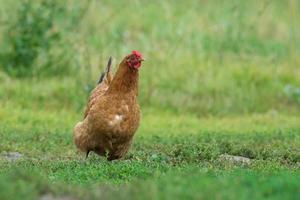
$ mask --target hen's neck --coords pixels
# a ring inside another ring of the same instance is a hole
[[[128,65],[124,63],[126,62],[122,62],[119,66],[119,67],[116,73],[108,90],[108,93],[130,94],[132,94],[135,96],[137,96],[138,92],[138,87],[139,71],[135,69],[133,69],[127,66]]]

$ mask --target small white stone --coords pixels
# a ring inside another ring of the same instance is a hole
[[[20,160],[23,156],[21,153],[17,152],[8,152],[3,154],[5,159],[9,161],[14,162]]]
[[[226,154],[221,154],[219,158],[223,160],[228,160],[226,161],[241,163],[245,164],[249,164],[251,163],[251,159],[246,157],[241,156],[237,156]]]

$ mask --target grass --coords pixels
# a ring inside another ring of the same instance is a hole
[[[231,2],[209,1],[132,1],[86,1],[73,0],[59,4],[68,11],[55,15],[53,23],[62,40],[48,50],[52,56],[64,51],[73,56],[67,67],[74,70],[63,70],[62,62],[30,78],[12,78],[2,70],[0,76],[0,199],[32,199],[68,197],[74,199],[297,199],[300,195],[300,105],[299,55],[300,51],[299,1],[293,0],[283,3],[279,1],[235,1]],[[83,155],[76,151],[72,138],[73,125],[82,118],[82,114],[90,89],[96,84],[101,68],[111,55],[115,58],[114,65],[125,55],[133,49],[139,49],[147,59],[141,70],[139,99],[142,109],[142,120],[131,151],[123,161],[109,162],[92,154],[86,161]],[[0,68],[4,69],[3,55],[10,41],[6,39],[6,25],[15,21],[18,1],[7,2],[0,0],[0,41]],[[32,67],[41,70],[41,64],[50,61],[41,50]],[[225,154],[250,158],[250,164],[223,159]],[[11,162],[5,158],[6,152],[18,152],[23,155],[19,161]],[[85,13],[79,12],[82,8],[87,9]]]
[[[42,111],[13,108],[8,106],[1,111],[1,153],[17,151],[23,153],[23,158],[16,162],[7,162],[2,155],[0,162],[0,183],[8,189],[0,192],[1,199],[5,199],[5,195],[13,195],[17,200],[16,191],[23,199],[26,194],[28,199],[37,198],[44,194],[51,194],[61,196],[74,196],[78,198],[91,199],[96,198],[119,199],[141,198],[150,199],[183,199],[205,199],[210,197],[230,199],[266,198],[286,198],[295,199],[300,192],[297,177],[299,177],[300,148],[300,118],[271,113],[267,114],[220,118],[216,117],[202,118],[190,114],[178,115],[169,112],[155,111],[145,109],[141,126],[137,134],[133,148],[123,161],[109,162],[94,155],[85,161],[83,154],[78,154],[73,144],[71,135],[73,123],[81,118],[80,113],[63,110],[53,112],[46,110]],[[229,161],[221,158],[223,154],[236,155],[251,158],[250,164]],[[212,191],[219,191],[212,196]]]

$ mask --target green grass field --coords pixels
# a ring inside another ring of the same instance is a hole
[[[43,36],[54,43],[39,43],[32,32],[39,27],[45,27],[31,19],[20,21],[20,2],[0,0],[0,199],[48,199],[52,200],[71,199],[300,199],[300,19],[300,2],[296,0],[282,1],[196,1],[145,1],[139,0],[123,1],[85,1],[73,0],[66,2],[54,1],[61,9],[55,13],[50,31],[57,33],[57,38],[48,37],[48,32]],[[139,99],[142,109],[142,120],[131,150],[124,160],[110,162],[93,154],[87,159],[77,151],[73,143],[72,132],[75,123],[81,119],[88,96],[109,56],[114,56],[114,66],[133,49],[141,51],[147,60],[141,69]],[[13,162],[6,157],[10,152],[19,152],[22,156]],[[38,52],[33,60],[25,60],[35,53],[27,45],[32,45]],[[244,156],[244,161],[233,160],[233,156]],[[32,7],[39,5],[38,1],[30,0]],[[18,46],[18,41],[24,42],[25,46]],[[23,61],[31,64],[20,67]]]

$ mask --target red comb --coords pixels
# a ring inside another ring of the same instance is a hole
[[[139,52],[135,50],[134,51],[133,49],[132,54],[137,56],[139,57],[142,57],[142,54]]]

